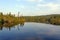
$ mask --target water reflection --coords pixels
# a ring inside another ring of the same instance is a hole
[[[1,29],[0,34],[0,40],[60,40],[60,27],[58,26],[46,24],[41,23],[29,22],[21,22],[18,24],[14,24],[13,26],[11,22],[11,24],[7,23],[9,24],[0,24],[0,31]],[[4,29],[6,28],[10,30],[8,30]]]
[[[15,25],[19,31],[19,27],[23,27],[25,22],[23,21],[19,22],[21,23],[12,23],[4,22],[6,23],[0,22],[0,30],[4,30],[2,29],[5,28],[9,29],[10,32],[11,28],[15,27]],[[19,26],[16,26],[17,24]],[[33,21],[28,21],[31,22]],[[36,21],[36,23],[37,23],[37,22]]]
[[[19,27],[23,27],[25,22],[23,21],[19,22],[21,23],[7,23],[9,22],[5,23],[0,23],[0,30],[4,30],[2,29],[5,28],[9,29],[10,32],[11,28],[15,27],[15,25],[19,31]],[[34,21],[35,23],[39,23],[41,22]],[[16,26],[17,24],[19,26]],[[31,22],[32,22],[32,21],[28,21]]]
[[[16,25],[18,25],[18,27],[23,27],[24,26],[24,22],[20,22],[19,25],[14,23],[7,23],[1,24],[0,22],[0,30],[4,30],[2,29],[5,28],[9,29],[10,32],[11,28],[16,26],[17,27]]]

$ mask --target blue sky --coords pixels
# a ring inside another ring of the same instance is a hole
[[[60,0],[0,0],[0,12],[5,12],[3,13],[12,12],[12,14],[17,14],[17,12],[19,12],[23,15],[41,15],[54,14],[59,14],[60,12]]]

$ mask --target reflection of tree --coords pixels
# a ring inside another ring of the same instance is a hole
[[[3,26],[0,26],[0,30],[4,29],[3,28]]]
[[[9,27],[9,32],[11,29],[11,27]]]
[[[10,31],[12,27],[15,27],[15,25],[18,25],[17,28],[18,26],[17,30],[18,29],[20,28],[18,27],[23,27],[24,26],[24,22],[20,22],[20,23],[3,23],[5,24],[0,23],[0,30],[3,30],[4,27],[8,29]],[[19,25],[17,24],[21,24]]]
[[[4,29],[3,28],[4,21],[3,23],[3,21],[5,20],[1,19],[0,22],[0,30]]]
[[[20,26],[23,27],[24,26],[24,22],[20,23]]]
[[[24,26],[24,22],[20,22],[20,23],[17,27],[18,31],[19,30],[21,29],[19,28]]]

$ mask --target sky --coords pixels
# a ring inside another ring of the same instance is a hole
[[[3,12],[5,14],[8,12],[12,12],[12,14],[16,14],[17,15],[19,11],[21,15],[31,16],[29,15],[33,16],[38,15],[42,15],[55,14],[60,14],[60,0],[0,0],[0,12]]]

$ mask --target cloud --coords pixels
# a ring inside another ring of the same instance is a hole
[[[12,7],[11,7],[12,9],[8,9],[12,11],[13,8],[13,11],[21,11],[21,12],[26,13],[28,14],[28,13],[31,13],[32,14],[33,13],[34,15],[37,15],[36,13],[38,13],[38,16],[40,14],[42,15],[42,14],[47,14],[52,12],[56,12],[57,13],[60,12],[59,10],[60,10],[60,4],[59,3],[60,3],[60,0],[15,0],[15,1],[13,1],[15,3],[11,4],[11,1],[10,3]],[[4,9],[5,5],[3,4],[1,5]],[[9,4],[7,6],[8,7]],[[23,11],[21,11],[22,9]],[[17,2],[16,2],[17,1]],[[0,3],[1,4],[1,3]],[[3,5],[3,6],[2,5]],[[10,8],[10,7],[9,7]],[[2,9],[2,8],[1,9]],[[7,8],[6,8],[7,9]],[[15,9],[14,9],[15,8]],[[6,10],[5,10],[6,11]],[[8,11],[8,10],[7,10]],[[29,14],[30,15],[30,14]]]
[[[58,9],[60,5],[51,3],[50,3],[46,5],[52,9],[50,10],[57,10]]]
[[[39,8],[43,7],[41,8],[46,7],[46,9],[49,8],[48,10],[57,10],[58,9],[60,5],[58,4],[49,3],[47,4],[37,4],[37,8]]]

